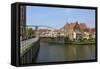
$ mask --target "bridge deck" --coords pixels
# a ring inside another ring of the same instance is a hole
[[[37,38],[33,38],[26,40],[20,42],[21,47],[20,45],[20,52],[22,56],[27,50],[28,49],[32,46],[32,44],[38,41],[39,39],[39,37],[35,37]]]

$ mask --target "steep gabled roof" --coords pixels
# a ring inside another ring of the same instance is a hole
[[[71,23],[66,23],[66,25],[62,28],[69,29],[67,30],[75,29],[75,28],[78,24],[78,22],[69,22]]]

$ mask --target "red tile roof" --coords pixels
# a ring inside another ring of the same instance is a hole
[[[52,30],[46,29],[40,29],[37,31],[41,32],[45,32],[50,31]]]
[[[79,26],[81,30],[85,30],[87,27],[85,23],[80,23]]]
[[[74,28],[76,24],[76,22],[69,22],[71,23],[67,23],[64,27],[66,29],[74,29]]]
[[[85,23],[80,23],[79,26],[80,29],[88,32],[93,33],[95,32],[95,28],[88,28]],[[76,24],[78,23],[76,22],[69,22],[71,23],[66,23],[63,28],[66,29],[70,30],[68,29],[74,29]],[[62,28],[61,27],[61,29],[62,29]]]
[[[87,28],[86,31],[90,33],[94,33],[95,32],[95,28]]]

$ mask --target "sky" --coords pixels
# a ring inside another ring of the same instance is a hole
[[[89,27],[93,27],[91,28],[95,27],[95,10],[91,9],[83,9],[69,8],[63,8],[51,7],[47,7],[33,6],[27,6],[26,15],[26,21],[27,25],[40,25],[49,26],[57,29],[61,28],[68,22],[73,22],[78,21],[80,23],[81,22],[86,24],[88,28]]]

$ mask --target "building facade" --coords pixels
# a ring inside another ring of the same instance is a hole
[[[67,36],[70,40],[74,41],[72,40],[77,40],[81,39],[82,35],[82,32],[78,23],[79,22],[72,22],[70,23],[65,23],[67,24],[63,27],[64,29],[64,33],[66,38]]]
[[[20,6],[20,39],[22,40],[26,39],[26,7],[24,6]]]

